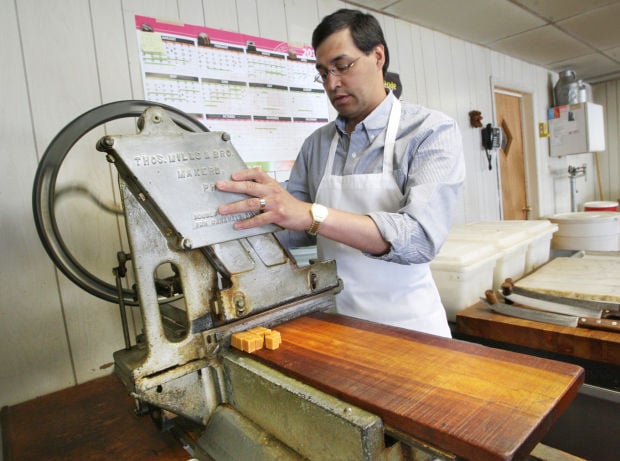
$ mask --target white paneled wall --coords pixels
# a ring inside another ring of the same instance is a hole
[[[0,0],[0,25],[4,38],[0,53],[0,135],[3,166],[1,170],[0,273],[0,405],[13,404],[110,373],[113,352],[124,347],[117,306],[95,298],[74,285],[55,268],[40,243],[33,222],[31,206],[32,183],[38,163],[53,137],[71,120],[90,109],[107,102],[144,97],[133,15],[153,16],[282,40],[296,45],[309,43],[313,28],[322,17],[347,3],[331,0]],[[404,87],[403,98],[441,110],[457,119],[463,134],[468,174],[455,222],[499,219],[498,183],[495,170],[489,171],[480,143],[480,131],[469,126],[468,111],[475,109],[482,111],[485,123],[493,121],[492,83],[532,93],[534,125],[545,119],[553,76],[543,69],[392,17],[378,15],[391,49],[392,70],[400,73]],[[63,236],[76,258],[90,271],[112,284],[117,250],[128,251],[122,219],[103,212],[83,197],[68,197],[58,203],[57,215]],[[111,201],[117,199],[114,175],[102,156],[91,147],[104,132],[102,128],[88,135],[65,160],[58,184],[85,183],[94,193]],[[568,159],[549,159],[547,139],[534,140],[540,215],[569,210],[570,201],[567,177],[559,177],[568,165]],[[604,165],[606,193],[618,195],[618,138],[609,145],[617,154],[605,156]],[[596,91],[608,104],[608,130],[618,132],[618,84],[609,84]],[[587,187],[580,187],[580,198],[590,199],[596,188],[594,178],[588,177]],[[591,156],[572,160],[592,166]],[[133,336],[137,327],[131,322]]]
[[[595,198],[614,201],[620,200],[620,80],[610,82],[602,83],[593,86],[593,99],[595,103],[603,105],[604,109],[605,128],[606,138],[606,150],[598,155],[599,159],[601,181],[602,197],[599,194],[599,190],[597,187]]]

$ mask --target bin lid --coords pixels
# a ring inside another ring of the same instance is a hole
[[[611,201],[591,201],[584,203],[584,211],[618,211],[619,203]]]
[[[482,241],[470,240],[463,240],[448,238],[435,258],[430,264],[431,269],[440,269],[456,271],[469,267],[473,267],[491,260],[497,260],[501,254],[494,245]]]
[[[507,250],[530,242],[533,239],[525,229],[513,228],[504,226],[481,224],[466,224],[464,225],[456,226],[450,229],[449,238],[457,238],[459,239],[481,241],[495,245],[495,247],[501,250]]]
[[[488,227],[502,229],[508,229],[516,232],[525,231],[531,236],[537,236],[551,232],[551,233],[556,232],[558,228],[557,224],[553,223],[547,219],[541,219],[537,220],[512,220],[490,221],[480,221],[466,224],[465,226],[476,228],[484,228]]]
[[[599,221],[603,222],[614,221],[620,219],[620,212],[604,211],[584,211],[582,212],[573,212],[557,214],[549,217],[552,222],[560,223],[579,223]]]

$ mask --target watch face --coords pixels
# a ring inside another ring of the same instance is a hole
[[[313,219],[318,222],[322,222],[327,217],[328,213],[328,212],[327,208],[322,205],[318,204],[313,204],[311,208]]]

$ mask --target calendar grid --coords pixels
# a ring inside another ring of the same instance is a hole
[[[192,115],[212,131],[228,131],[235,147],[245,162],[251,165],[260,165],[277,178],[287,178],[293,162],[304,139],[313,131],[328,121],[328,103],[323,87],[313,81],[316,71],[313,51],[310,47],[296,48],[282,42],[225,31],[184,24],[173,24],[142,16],[136,16],[144,89],[146,99],[171,105]]]

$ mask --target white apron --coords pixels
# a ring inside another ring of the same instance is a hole
[[[338,273],[344,283],[344,289],[336,297],[337,311],[341,314],[447,337],[451,336],[445,313],[428,264],[403,265],[371,258],[359,251],[343,244],[319,236],[317,240],[318,257],[322,259],[336,259]],[[382,173],[339,176],[332,175],[334,158],[339,137],[337,132],[332,141],[324,175],[318,187],[316,202],[332,208],[363,214],[378,210],[396,212],[400,207],[403,196],[393,176],[393,163],[395,142],[400,116],[400,102],[395,100],[390,115],[386,133]]]

